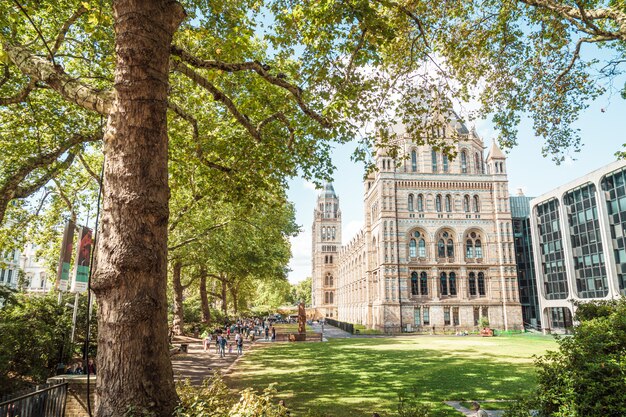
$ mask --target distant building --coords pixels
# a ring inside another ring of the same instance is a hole
[[[617,161],[536,198],[531,201],[532,212],[531,225],[535,268],[538,282],[541,322],[544,329],[561,330],[572,326],[572,318],[574,311],[574,302],[616,298],[626,294],[626,161]]]
[[[330,183],[320,194],[314,211],[313,236],[313,306],[325,316],[381,330],[453,331],[475,329],[482,317],[488,318],[491,327],[505,329],[522,329],[522,315],[518,290],[505,156],[494,142],[484,158],[484,141],[456,118],[438,136],[454,128],[460,140],[449,140],[458,156],[452,161],[432,146],[417,143],[407,134],[402,134],[397,143],[403,157],[400,162],[379,149],[374,160],[378,169],[364,180],[365,226],[346,245],[341,246],[341,215],[338,198]]]
[[[312,248],[313,269],[312,274],[312,304],[323,317],[337,318],[336,288],[335,281],[337,275],[337,267],[339,260],[339,250],[341,246],[341,212],[339,208],[339,200],[332,185],[327,183],[323,191],[319,194],[314,212],[314,222],[312,228],[313,243]]]
[[[5,252],[0,262],[0,284],[15,289],[20,285],[26,290],[30,292],[48,292],[55,286],[48,281],[48,275],[45,269],[36,255],[37,246],[33,244],[27,244],[23,251],[15,250]]]
[[[19,266],[20,252],[17,250],[10,250],[12,251],[7,251],[1,254],[0,263],[0,284],[12,288],[16,288],[18,279],[19,271]]]
[[[520,190],[517,196],[510,197],[514,245],[516,258],[518,283],[524,326],[536,329],[540,328],[540,313],[537,289],[537,282],[536,278],[533,254],[530,220],[530,202],[533,197],[526,197]]]

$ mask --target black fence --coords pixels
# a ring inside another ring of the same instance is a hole
[[[344,322],[335,320],[331,318],[324,318],[325,322],[333,326],[350,333],[350,334],[354,334],[354,325],[351,323]]]
[[[17,392],[9,396],[0,397],[0,417],[64,417],[68,383],[64,382],[55,384],[46,384]]]

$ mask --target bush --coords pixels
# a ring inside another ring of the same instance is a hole
[[[29,385],[39,384],[55,374],[58,362],[67,364],[74,357],[82,357],[82,342],[85,338],[85,324],[87,310],[86,295],[80,298],[74,346],[70,346],[72,319],[72,311],[64,305],[73,302],[74,294],[66,294],[59,305],[57,295],[52,293],[44,296],[35,296],[24,293],[14,293],[0,310],[0,392],[10,393]],[[96,322],[92,319],[92,341],[96,338]]]
[[[626,335],[626,300],[622,299],[609,302],[591,302],[580,306],[576,316],[580,324],[574,328],[572,336],[558,338],[559,349],[536,359],[539,388],[532,397],[536,398],[538,415],[548,417],[581,417],[585,416],[620,417],[626,415]],[[527,414],[509,414],[513,417],[524,416]]]
[[[236,396],[232,395],[219,374],[215,374],[212,378],[205,380],[201,387],[193,386],[187,381],[177,384],[177,390],[181,401],[175,412],[175,417],[288,417],[287,408],[278,404],[274,396],[276,392],[272,385],[264,390],[262,394],[258,394],[250,388],[241,392],[239,400],[236,400]]]

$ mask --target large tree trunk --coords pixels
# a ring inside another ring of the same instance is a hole
[[[221,283],[221,291],[222,309],[225,316],[227,315],[227,284],[226,279],[222,278]]]
[[[231,295],[233,303],[233,310],[235,315],[237,315],[238,311],[238,291],[235,285],[231,283],[230,288]]]
[[[203,267],[200,271],[200,294],[201,300],[202,320],[206,325],[210,324],[211,319],[210,314],[210,310],[207,291],[207,271]]]
[[[183,311],[183,288],[181,280],[182,265],[180,261],[175,261],[173,267],[172,279],[174,295],[173,312],[173,319],[172,330],[174,335],[182,335],[183,333],[184,320]]]
[[[99,263],[92,285],[99,305],[96,392],[98,396],[96,416],[100,417],[123,416],[131,410],[137,415],[172,416],[177,400],[168,348],[167,309],[167,236],[169,188],[167,163],[168,145],[166,118],[168,86],[169,52],[173,34],[184,17],[184,11],[178,2],[164,0],[114,0],[113,7],[116,40],[115,99],[108,121],[104,141],[105,164],[103,209],[98,247]]]

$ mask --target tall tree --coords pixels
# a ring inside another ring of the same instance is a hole
[[[563,145],[578,145],[571,123],[598,91],[590,76],[590,67],[579,63],[580,47],[589,41],[574,42],[571,37],[577,33],[613,50],[618,56],[608,68],[618,70],[624,50],[624,2],[578,2],[491,0],[461,2],[363,0],[306,2],[280,0],[186,1],[182,4],[172,0],[112,0],[100,2],[16,0],[3,4],[0,16],[1,69],[0,82],[0,143],[0,223],[7,215],[25,219],[25,199],[74,163],[83,146],[102,137],[105,158],[103,206],[97,268],[93,286],[99,302],[98,415],[123,415],[130,406],[161,415],[171,415],[176,400],[166,343],[166,300],[169,176],[191,169],[215,171],[190,198],[201,197],[212,185],[227,188],[232,199],[254,199],[254,191],[272,189],[300,171],[306,177],[328,178],[332,173],[329,157],[331,140],[348,141],[359,134],[358,127],[373,120],[374,129],[365,129],[364,142],[370,145],[376,131],[399,117],[418,141],[449,150],[457,132],[437,133],[452,114],[452,99],[463,101],[475,95],[482,102],[482,115],[493,112],[504,142],[512,144],[521,111],[530,111],[535,118],[537,133],[548,139],[548,151],[560,158]],[[255,19],[263,13],[271,12],[275,26],[259,40]],[[393,133],[377,136],[381,144],[392,143]],[[365,145],[356,156],[368,157]],[[103,135],[100,120],[106,121]]]

